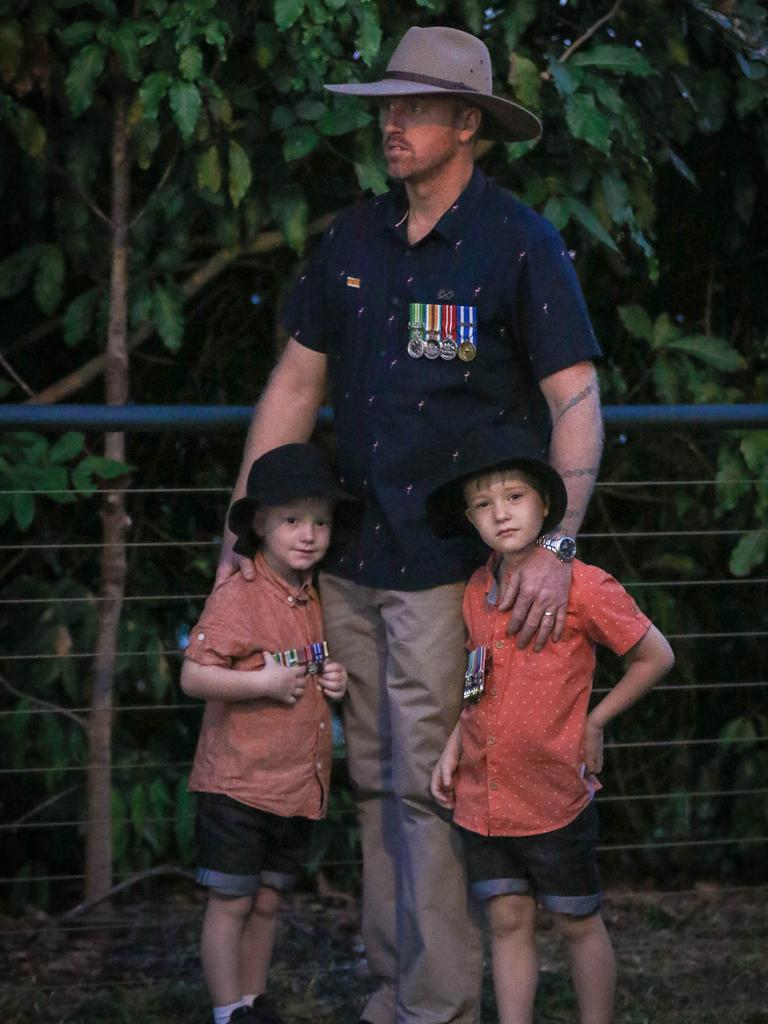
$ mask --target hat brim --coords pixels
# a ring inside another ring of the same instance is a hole
[[[410,95],[447,95],[460,96],[481,109],[490,116],[483,119],[479,138],[495,141],[529,141],[539,138],[542,133],[542,125],[539,119],[525,107],[504,98],[471,90],[451,89],[408,80],[386,79],[371,83],[353,83],[341,85],[326,84],[324,88],[330,92],[370,99]]]
[[[261,497],[247,496],[235,501],[230,508],[227,518],[228,529],[238,538],[232,548],[236,553],[244,557],[253,558],[259,545],[259,540],[255,533],[253,526],[254,514],[260,505],[275,507],[306,498],[318,498],[331,501],[336,506],[343,504],[360,504],[360,499],[323,480],[318,480],[315,486],[308,489],[306,480],[295,480],[287,479],[273,486],[268,496]]]
[[[543,521],[541,533],[546,533],[559,525],[567,509],[568,496],[563,480],[555,469],[542,461],[525,457],[517,457],[501,460],[497,457],[491,457],[483,464],[479,463],[473,470],[443,483],[428,496],[426,504],[428,521],[433,532],[443,540],[469,533],[474,529],[465,515],[466,506],[463,490],[466,481],[485,472],[520,469],[539,481],[547,496],[548,511]]]

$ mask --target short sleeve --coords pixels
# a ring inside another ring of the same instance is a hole
[[[592,360],[602,355],[569,253],[561,236],[550,225],[550,230],[527,250],[520,262],[513,315],[520,339],[529,356],[535,377],[539,380],[579,362]]]
[[[643,613],[634,600],[614,577],[593,567],[593,571],[580,589],[580,602],[584,616],[586,632],[594,642],[608,648],[621,657],[644,637],[652,621]]]
[[[258,669],[264,665],[264,656],[253,634],[252,626],[243,614],[241,603],[233,599],[236,594],[225,585],[213,591],[208,599],[201,617],[190,632],[188,645],[185,651],[185,657],[201,665],[231,668]]]
[[[282,310],[281,321],[287,333],[298,342],[311,350],[323,353],[328,352],[328,335],[334,329],[331,321],[326,280],[328,271],[333,259],[334,237],[338,225],[334,222],[326,231],[305,265],[289,293]]]

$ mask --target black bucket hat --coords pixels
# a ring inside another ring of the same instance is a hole
[[[228,528],[238,537],[233,551],[251,559],[258,547],[258,539],[253,529],[253,517],[258,505],[276,506],[304,498],[324,498],[336,503],[358,501],[354,497],[342,491],[323,451],[315,445],[306,443],[291,443],[272,449],[255,460],[249,472],[245,496],[232,504],[228,516]]]
[[[474,430],[462,439],[453,455],[450,467],[427,497],[426,508],[429,525],[435,534],[444,539],[470,532],[472,528],[465,515],[466,504],[463,494],[463,486],[467,480],[479,474],[505,469],[520,468],[538,482],[549,508],[542,527],[543,534],[560,524],[567,507],[567,492],[560,474],[544,460],[544,447],[530,432],[522,428],[503,426],[494,426]]]

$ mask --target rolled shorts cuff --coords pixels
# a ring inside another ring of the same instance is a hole
[[[545,909],[559,914],[577,917],[585,917],[593,915],[601,908],[601,893],[577,896],[556,896],[540,893],[536,896],[538,901]]]
[[[531,887],[526,879],[503,878],[499,879],[488,879],[470,883],[470,894],[476,902],[482,902],[500,895],[522,895],[531,894]]]
[[[196,872],[196,880],[199,884],[215,890],[223,895],[236,897],[254,894],[260,886],[262,877],[260,874],[252,875],[234,875],[199,867]]]
[[[261,872],[261,883],[273,889],[281,891],[290,891],[295,887],[298,876],[294,874],[284,873],[273,871],[265,870]]]

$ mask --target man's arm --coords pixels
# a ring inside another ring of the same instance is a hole
[[[317,413],[325,393],[327,368],[327,356],[299,344],[294,338],[290,338],[255,408],[246,441],[243,458],[231,501],[244,495],[248,473],[254,460],[267,451],[284,444],[306,442],[314,429]],[[239,567],[245,579],[252,579],[254,572],[252,561],[233,553],[235,537],[225,525],[221,552],[216,574],[215,586],[219,585]]]
[[[597,376],[592,362],[581,362],[556,373],[540,381],[540,387],[549,407],[553,424],[549,458],[564,480],[568,495],[568,506],[561,525],[562,531],[575,536],[583,520],[598,472],[603,440],[602,420]],[[499,601],[500,610],[512,610],[507,633],[517,636],[517,647],[524,647],[536,636],[535,649],[540,651],[551,634],[553,640],[559,640],[564,626],[571,572],[570,566],[558,561],[555,555],[543,549],[537,549],[509,579]]]

